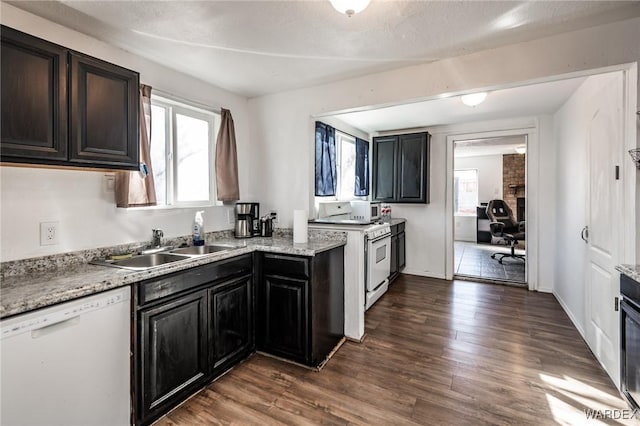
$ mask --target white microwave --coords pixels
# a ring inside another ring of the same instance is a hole
[[[366,222],[372,222],[377,221],[381,219],[381,202],[371,201],[354,200],[350,202],[351,206],[351,219]]]

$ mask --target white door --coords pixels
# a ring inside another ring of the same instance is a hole
[[[620,247],[622,240],[623,207],[622,198],[622,181],[616,179],[616,166],[621,165],[621,153],[623,149],[623,73],[608,74],[600,89],[591,100],[592,112],[587,131],[588,137],[588,184],[586,212],[588,235],[584,235],[588,245],[588,255],[585,299],[586,338],[590,348],[603,365],[614,382],[619,386],[619,313],[615,309],[615,298],[619,293],[619,282],[615,267],[620,258]]]

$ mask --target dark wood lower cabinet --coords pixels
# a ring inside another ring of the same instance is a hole
[[[200,386],[208,374],[207,349],[207,291],[200,291],[158,306],[141,310],[139,314],[139,336],[144,353],[141,358],[140,373],[141,391],[138,407],[140,418],[144,418],[157,409],[170,406],[174,402],[189,394]]]
[[[320,365],[344,336],[344,247],[338,247],[309,257],[262,253],[246,254],[144,281],[134,285],[133,367],[134,371],[134,417],[136,425],[149,425],[197,391],[252,354],[256,349],[311,366]]]
[[[307,330],[308,322],[308,294],[309,280],[278,276],[265,275],[262,282],[263,288],[263,298],[261,305],[264,304],[263,333],[262,337],[263,347],[273,354],[305,363],[308,361],[308,340],[309,334]]]
[[[398,234],[398,255],[397,253],[398,272],[405,268],[406,262],[406,235],[404,230]]]
[[[401,221],[391,226],[391,260],[389,280],[391,282],[397,278],[401,270],[405,267],[406,261],[406,245],[405,222]]]
[[[261,255],[261,278],[258,287],[258,321],[257,346],[258,350],[295,361],[310,366],[317,367],[323,362],[344,336],[344,247],[337,248],[319,253],[312,257],[306,257],[265,253]]]
[[[252,255],[247,254],[141,282],[135,285],[134,299],[135,313],[134,320],[135,420],[137,425],[148,425],[253,352],[255,347],[254,328],[254,284]]]
[[[254,349],[253,326],[253,287],[252,274],[232,280],[209,290],[211,325],[212,336],[211,343],[211,364],[215,373],[224,371],[226,367],[245,356]]]

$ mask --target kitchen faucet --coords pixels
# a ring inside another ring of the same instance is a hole
[[[152,246],[155,247],[160,247],[162,243],[163,231],[159,229],[152,229],[153,238],[152,241]]]

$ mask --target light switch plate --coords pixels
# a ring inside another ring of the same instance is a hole
[[[114,193],[115,189],[115,175],[112,173],[105,173],[103,179],[103,184],[104,192],[107,193]]]
[[[55,245],[59,243],[59,231],[58,233],[59,222],[40,222],[40,246],[51,245]]]

